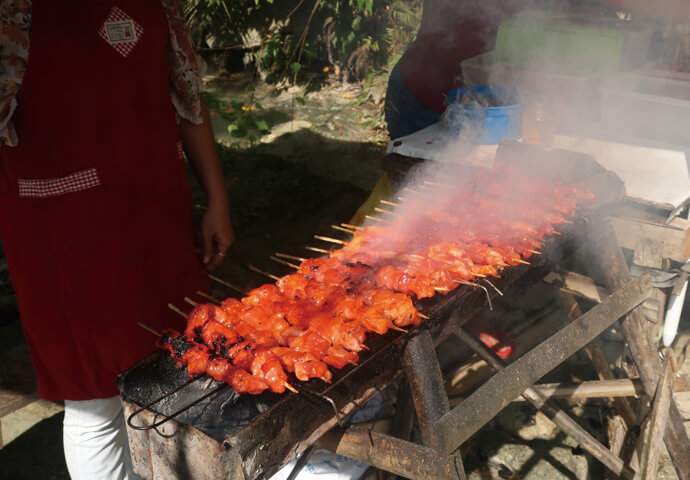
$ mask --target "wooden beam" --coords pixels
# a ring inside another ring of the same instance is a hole
[[[653,395],[657,388],[657,384],[662,375],[662,366],[658,356],[657,347],[648,333],[648,323],[642,311],[638,309],[629,313],[621,322],[622,330],[648,395]],[[606,287],[614,292],[628,283],[631,277],[625,258],[618,244],[617,235],[612,225],[605,222],[594,222],[592,224],[592,233],[587,245],[593,259],[602,275]],[[685,430],[682,417],[676,404],[673,400],[670,407],[670,419],[665,434],[665,442],[680,480],[690,480],[690,438]]]
[[[672,353],[669,352],[664,363],[663,372],[655,397],[651,415],[649,436],[642,453],[642,480],[653,480],[656,478],[662,440],[664,436],[669,418],[669,409],[671,402],[673,391],[673,366]]]
[[[611,452],[595,438],[563,411],[552,402],[548,401],[544,396],[533,387],[528,386],[523,393],[523,397],[551,420],[564,432],[572,437],[588,452],[600,461],[620,478],[635,479],[637,474],[625,465],[623,461]],[[457,336],[488,363],[492,367],[500,373],[510,369],[512,365],[508,367],[496,354],[483,344],[459,327],[456,331]]]
[[[685,262],[690,255],[690,220],[679,218],[674,219],[669,225],[657,224],[650,222],[639,222],[632,219],[615,217],[611,217],[610,222],[615,231],[620,247],[631,250],[636,250],[640,239],[645,238],[660,245],[662,258],[668,258],[677,262]]]
[[[344,456],[358,460],[383,470],[408,478],[418,480],[465,480],[465,475],[461,460],[453,455],[443,457],[433,449],[419,445],[370,430],[358,427],[351,427],[344,431],[337,429],[326,434],[317,442],[319,446]]]
[[[485,383],[461,404],[439,419],[434,426],[440,439],[441,453],[448,455],[457,448],[522,392],[597,336],[619,318],[644,301],[651,288],[651,278],[648,273],[634,280],[583,315],[576,321],[569,324],[495,375]]]

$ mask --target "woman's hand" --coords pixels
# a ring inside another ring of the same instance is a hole
[[[208,201],[208,207],[201,220],[202,250],[201,260],[206,270],[211,271],[222,263],[228,248],[235,239],[230,219],[228,200],[210,120],[205,104],[202,99],[202,124],[194,124],[184,119],[179,122],[179,129],[185,152],[195,174],[206,194]]]
[[[224,205],[209,205],[201,220],[200,228],[201,230],[203,250],[202,255],[202,262],[206,271],[210,272],[220,265],[224,260],[228,249],[234,241],[235,237],[231,222],[227,203]]]

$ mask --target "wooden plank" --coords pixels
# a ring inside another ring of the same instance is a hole
[[[629,283],[624,289],[620,290],[586,313],[576,321],[567,325],[556,333],[502,370],[497,373],[462,403],[439,419],[435,425],[442,447],[441,452],[448,455],[457,448],[522,392],[589,342],[620,317],[641,303],[651,290],[650,275],[646,274]]]
[[[671,404],[673,390],[673,362],[671,354],[667,354],[667,358],[664,364],[662,377],[659,383],[655,397],[651,415],[649,436],[642,455],[642,480],[652,480],[656,478],[660,452],[662,442],[669,418],[669,408]]]
[[[655,393],[662,370],[657,348],[648,332],[648,324],[643,312],[638,309],[631,312],[620,322],[626,341],[628,345],[648,395]],[[630,271],[617,240],[618,235],[611,223],[593,221],[591,238],[588,248],[602,275],[606,287],[613,291],[623,287],[631,278]],[[670,420],[665,433],[665,442],[678,476],[682,480],[690,480],[690,439],[684,427],[682,418],[676,404],[672,402],[670,409]]]
[[[545,282],[552,284],[559,285],[561,289],[565,292],[582,297],[594,302],[599,303],[609,295],[609,291],[601,286],[596,285],[592,279],[584,275],[572,272],[550,272],[544,279]]]
[[[573,272],[551,272],[544,277],[544,282],[559,286],[563,293],[574,295],[596,303],[600,303],[602,298],[609,296],[609,290],[595,283],[591,278],[584,275]],[[642,307],[648,319],[653,323],[657,323],[662,322],[664,313],[665,295],[661,290],[655,288],[648,299],[643,303]]]
[[[29,394],[4,390],[0,390],[0,418],[1,418],[39,399],[38,392],[27,393]]]
[[[663,263],[663,247],[662,242],[657,239],[644,237],[637,238],[637,245],[634,250],[634,255],[633,262],[637,265],[657,269],[662,269]]]
[[[527,386],[522,394],[526,400],[550,419],[564,432],[572,437],[588,452],[621,478],[632,479],[636,476],[634,471],[627,467],[621,459],[612,454],[609,450],[568,415],[552,402],[548,401],[541,393],[531,386]],[[456,335],[479,355],[493,368],[499,372],[497,376],[504,372],[514,369],[514,363],[509,366],[485,345],[467,333],[461,328],[457,328]],[[514,373],[521,376],[524,365]],[[469,400],[476,399],[478,394],[474,393]],[[455,409],[450,413],[459,411],[462,406]],[[526,366],[529,374],[529,361]],[[507,389],[514,386],[507,384]],[[459,424],[457,428],[463,428]],[[478,416],[482,413],[477,411]],[[551,348],[548,344],[546,348]]]
[[[663,258],[668,258],[677,262],[685,262],[690,256],[690,220],[676,218],[668,225],[639,222],[626,218],[610,217],[610,221],[615,231],[620,247],[634,251],[638,245],[639,239],[646,238],[659,243],[661,247],[661,254]]]
[[[597,340],[595,339],[585,346],[584,350],[595,369],[600,380],[614,380],[615,377],[605,356]],[[618,413],[625,421],[626,425],[630,428],[636,424],[636,416],[630,404],[624,399],[612,397],[611,402]],[[569,319],[573,322],[582,315],[581,309],[576,299],[570,294],[563,292],[559,292],[558,297],[567,310]]]
[[[344,456],[358,460],[383,470],[416,480],[465,480],[465,474],[459,457],[453,455],[442,456],[435,450],[360,427],[351,427],[344,431],[338,430],[332,431],[323,436],[318,442],[319,446]]]

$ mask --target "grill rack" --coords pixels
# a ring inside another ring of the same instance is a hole
[[[430,327],[426,322],[431,322],[432,318],[411,328],[406,333],[402,333],[374,352],[361,362],[329,385],[320,393],[306,387],[306,381],[299,390],[299,394],[305,394],[325,401],[332,407],[339,426],[345,428],[339,411],[333,399],[325,394],[331,390],[341,384],[349,377],[362,369],[370,362],[389,349],[405,340]],[[143,431],[154,430],[183,413],[204,400],[225,389],[229,384],[221,382],[212,390],[195,400],[182,406],[169,415],[162,415],[163,419],[150,425],[137,425],[133,423],[135,417],[146,411],[197,381],[203,379],[212,380],[212,378],[205,375],[200,375],[190,379],[181,385],[161,395],[147,404],[133,411],[127,418],[127,425],[134,430]]]

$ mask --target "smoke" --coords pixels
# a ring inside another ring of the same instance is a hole
[[[490,108],[518,104],[522,109],[521,140],[550,150],[557,135],[584,137],[592,134],[601,120],[602,87],[623,68],[639,67],[647,57],[650,31],[646,25],[636,23],[612,9],[603,7],[593,2],[545,1],[525,1],[489,2],[476,0],[454,4],[459,12],[440,11],[435,2],[425,11],[422,26],[425,35],[451,38],[439,30],[449,27],[455,19],[462,18],[463,25],[483,26],[472,33],[482,35],[489,52],[474,61],[464,61],[458,83],[468,86],[482,86],[509,87],[494,93],[489,102]],[[439,210],[472,217],[472,222],[482,222],[462,205],[448,205],[447,190],[438,185],[451,184],[460,188],[473,177],[468,166],[492,168],[496,161],[497,146],[481,144],[486,132],[486,116],[472,114],[474,100],[465,95],[459,105],[449,101],[442,119],[442,128],[436,132],[435,147],[430,159],[411,171],[390,205],[379,211],[379,220],[370,221],[367,225],[380,226],[382,220],[395,223],[406,236],[420,235],[415,229],[424,223],[423,209],[410,208],[411,199],[415,205],[436,205]],[[520,203],[519,207],[527,210],[544,205],[545,199],[528,193],[521,184],[507,182],[502,196]],[[640,47],[636,52],[626,51],[624,47],[632,42]],[[434,16],[441,19],[432,22]]]

